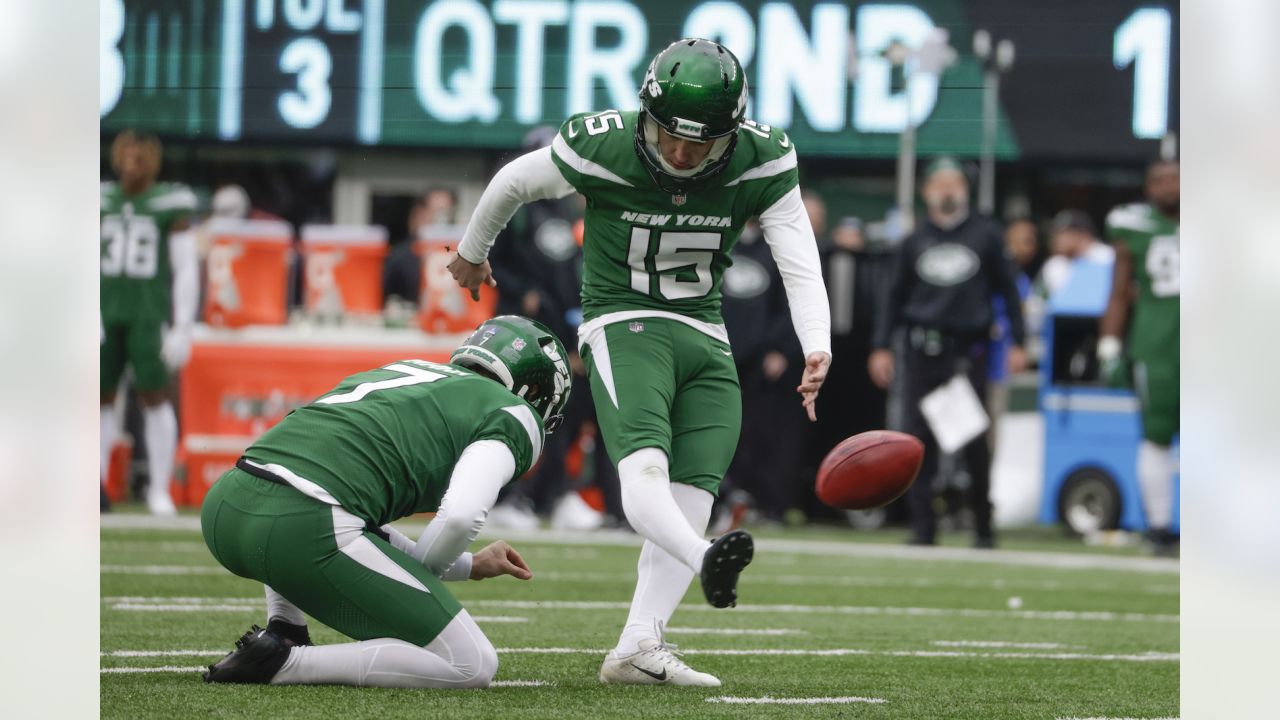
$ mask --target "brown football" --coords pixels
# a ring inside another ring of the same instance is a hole
[[[915,480],[922,464],[924,447],[922,442],[914,436],[894,431],[881,430],[862,433],[842,441],[826,455],[818,470],[816,482],[816,495],[826,504],[836,508],[852,510],[880,507],[901,496]]]

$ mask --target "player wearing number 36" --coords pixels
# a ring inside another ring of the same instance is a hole
[[[152,514],[172,515],[176,512],[168,490],[178,438],[177,419],[169,397],[170,373],[185,364],[190,352],[190,332],[195,322],[199,287],[196,239],[190,228],[190,216],[196,209],[196,196],[185,185],[155,182],[161,166],[162,146],[156,137],[124,131],[112,143],[111,160],[118,181],[102,183],[100,206],[100,479],[105,482],[110,453],[119,433],[115,401],[126,367],[133,368],[133,384],[143,407],[145,444],[150,468],[147,501]]]
[[[533,575],[516,550],[500,540],[473,554],[464,552],[478,534],[502,487],[537,463],[545,434],[557,426],[570,392],[571,379],[563,346],[545,326],[521,317],[505,316],[486,321],[452,354],[450,365],[408,359],[346,378],[330,392],[291,413],[263,435],[210,490],[200,513],[203,536],[214,557],[231,572],[266,584],[268,628],[253,627],[204,677],[210,682],[457,688],[487,687],[499,664],[492,644],[441,581],[489,578],[505,574],[527,581]],[[313,647],[303,612],[358,642]],[[416,543],[385,524],[417,512],[437,512]]]
[[[644,538],[632,607],[618,644],[599,671],[602,682],[718,686],[719,679],[687,667],[663,641],[662,630],[697,573],[707,602],[722,608],[735,603],[738,575],[752,558],[752,540],[739,530],[708,543],[704,538],[712,503],[738,441],[741,419],[740,388],[720,308],[720,285],[732,248],[748,219],[756,216],[783,277],[795,329],[807,358],[800,393],[810,418],[830,361],[829,311],[815,239],[800,197],[795,147],[784,132],[744,119],[749,90],[739,62],[729,50],[708,40],[686,39],[670,45],[652,60],[640,89],[640,110],[573,115],[564,123],[551,146],[517,158],[495,176],[481,198],[450,268],[458,283],[475,293],[482,284],[496,286],[486,259],[496,236],[523,203],[581,193],[587,199],[582,292],[584,315],[578,340],[607,450],[618,468],[626,519]]]

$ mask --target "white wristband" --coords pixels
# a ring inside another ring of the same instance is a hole
[[[470,579],[470,576],[473,563],[473,553],[467,552],[463,552],[458,558],[453,565],[440,576],[440,579],[444,581],[460,581]]]
[[[1121,340],[1114,336],[1105,336],[1099,339],[1097,350],[1098,359],[1104,362],[1114,360],[1120,357],[1122,347]]]

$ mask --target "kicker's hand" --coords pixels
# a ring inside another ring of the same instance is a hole
[[[456,254],[447,267],[452,276],[460,286],[469,291],[473,300],[479,301],[479,290],[482,286],[497,287],[497,282],[492,273],[491,265],[487,260],[475,265]]]
[[[816,422],[816,400],[820,389],[825,380],[831,361],[831,357],[827,352],[818,351],[810,353],[807,357],[801,383],[796,389],[802,396],[804,406],[811,422]]]
[[[519,553],[505,541],[498,540],[473,554],[470,580],[481,580],[502,575],[509,575],[522,580],[529,580],[534,576]]]

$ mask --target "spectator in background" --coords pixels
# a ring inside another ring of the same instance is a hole
[[[923,174],[922,194],[927,210],[925,219],[902,243],[890,273],[888,295],[877,320],[868,370],[871,377],[880,387],[888,387],[898,365],[890,348],[894,333],[905,331],[906,346],[902,361],[905,384],[905,429],[925,443],[924,463],[917,481],[909,491],[913,528],[912,544],[935,545],[934,484],[938,474],[940,447],[920,408],[921,399],[959,375],[967,378],[978,398],[985,397],[990,330],[993,320],[992,295],[1002,294],[1008,307],[1013,345],[1008,352],[1010,372],[1020,372],[1026,365],[1021,305],[1013,266],[997,223],[969,212],[969,180],[956,160],[944,156],[930,163]],[[990,448],[982,434],[961,448],[970,475],[969,498],[974,518],[976,547],[993,548],[992,508],[989,500]]]
[[[393,297],[417,306],[421,287],[421,259],[415,251],[414,245],[422,229],[434,225],[453,225],[456,221],[457,194],[452,188],[436,187],[426,191],[410,210],[406,224],[407,235],[391,245],[384,264],[383,286],[384,302]]]
[[[576,350],[577,329],[582,317],[580,294],[582,257],[580,238],[575,236],[575,224],[582,216],[580,196],[572,195],[561,199],[537,201],[522,206],[502,233],[489,258],[498,289],[497,314],[515,314],[537,319],[552,330],[570,350],[570,366],[580,382],[570,398],[562,431],[548,437],[541,462],[526,482],[510,486],[499,505],[494,508],[489,520],[496,526],[527,530],[538,526],[538,516],[550,517],[554,529],[593,530],[605,524],[605,516],[588,506],[577,492],[572,491],[566,473],[566,457],[579,437],[583,422],[594,422],[594,411],[584,369]],[[605,498],[612,500],[609,481],[617,475],[599,441],[592,455],[594,476],[605,488]],[[551,145],[557,129],[539,126],[525,136],[522,149],[527,152]],[[622,516],[619,496],[616,509],[618,519]]]
[[[780,524],[785,512],[796,505],[797,471],[804,416],[803,409],[794,404],[794,387],[800,383],[803,360],[799,343],[793,331],[781,276],[757,223],[750,221],[730,254],[733,264],[725,271],[721,289],[723,296],[721,310],[730,341],[742,391],[742,430],[727,478],[736,487],[752,495],[762,520]],[[803,198],[813,221],[821,220],[821,199]],[[815,233],[821,233],[821,226],[815,224]]]
[[[828,238],[815,227],[820,246],[824,278],[831,306],[833,361],[825,391],[830,401],[809,436],[807,466],[815,470],[827,452],[845,438],[861,432],[886,427],[886,392],[872,383],[865,370],[871,350],[875,310],[883,293],[885,276],[890,256],[881,249],[870,249],[859,218],[847,217],[839,221]]]
[[[988,387],[985,400],[992,427],[987,434],[990,455],[994,460],[996,453],[996,441],[999,422],[1008,405],[1009,350],[1013,346],[1012,327],[1006,299],[1001,293],[992,295],[993,320],[988,358]],[[1038,331],[1043,314],[1042,308],[1037,307],[1034,325],[1031,318],[1032,312],[1028,302],[1032,289],[1031,269],[1039,263],[1040,249],[1035,225],[1030,219],[1015,219],[1006,229],[1004,236],[1006,251],[1013,261],[1017,286],[1026,329],[1028,353],[1031,357],[1039,357]]]
[[[1115,252],[1112,247],[1098,240],[1094,226],[1089,217],[1080,210],[1062,210],[1054,219],[1051,228],[1050,248],[1053,254],[1044,264],[1040,274],[1038,284],[1043,290],[1043,296],[1048,298],[1064,287],[1070,279],[1072,267],[1078,261],[1092,262],[1111,266],[1115,260]]]
[[[1039,240],[1036,224],[1030,218],[1020,218],[1010,221],[1005,231],[1004,238],[1005,245],[1018,269],[1028,278],[1035,278],[1044,260],[1042,249]]]

